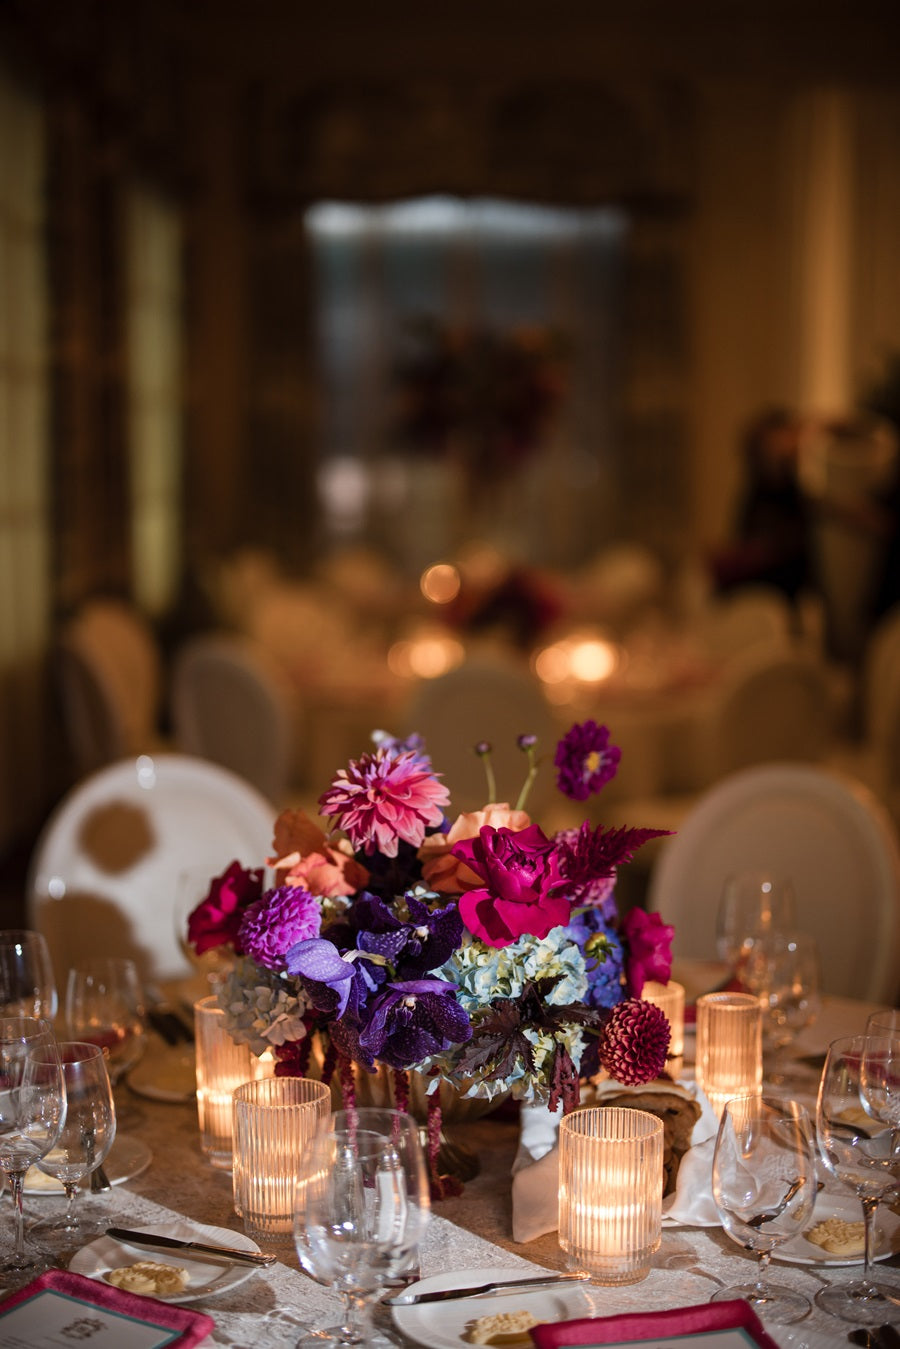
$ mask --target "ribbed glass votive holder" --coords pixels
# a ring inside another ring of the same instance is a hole
[[[233,1187],[235,1211],[242,1217],[246,1232],[258,1240],[287,1244],[292,1241],[294,1197],[298,1167],[308,1142],[316,1132],[320,1121],[331,1113],[331,1089],[318,1081],[297,1077],[273,1077],[241,1084],[234,1093],[233,1150]]]
[[[651,1257],[660,1245],[663,1183],[663,1123],[658,1117],[635,1109],[613,1107],[581,1109],[561,1118],[559,1134],[559,1241],[571,1268],[586,1269],[596,1283],[619,1286],[640,1281],[649,1271]]]
[[[659,1007],[668,1019],[671,1030],[671,1038],[666,1065],[666,1071],[675,1081],[682,1075],[684,1060],[684,1024],[685,988],[674,980],[670,980],[665,984],[649,981],[645,983],[641,992],[641,998]]]
[[[697,999],[696,1035],[696,1079],[716,1113],[720,1118],[728,1099],[758,1094],[762,1085],[762,1015],[760,1003],[756,995],[734,992],[717,992],[703,995]]]
[[[271,1056],[259,1058],[246,1045],[236,1043],[225,1029],[225,1015],[214,996],[208,996],[194,1003],[195,1048],[196,1052],[196,1093],[202,1152],[213,1165],[226,1171],[232,1168],[232,1099],[235,1088],[245,1082],[271,1076],[274,1066]]]

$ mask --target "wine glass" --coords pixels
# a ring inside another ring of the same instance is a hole
[[[96,959],[69,970],[66,993],[65,1018],[69,1038],[99,1045],[105,1053],[110,1080],[114,1086],[138,1063],[144,1051],[146,1037],[144,1004],[138,972],[133,959],[110,957]]]
[[[714,1199],[725,1230],[759,1258],[755,1283],[719,1289],[713,1296],[713,1302],[743,1297],[764,1320],[787,1325],[807,1315],[812,1308],[807,1298],[794,1290],[768,1282],[768,1267],[771,1251],[801,1232],[812,1214],[816,1192],[816,1166],[813,1127],[805,1108],[796,1101],[766,1095],[735,1098],[727,1102],[721,1118],[714,1153],[712,1179]]]
[[[79,1183],[102,1164],[109,1152],[115,1137],[116,1117],[112,1090],[104,1051],[100,1046],[86,1042],[61,1041],[58,1047],[66,1089],[67,1105],[65,1121],[55,1146],[36,1162],[40,1170],[58,1179],[63,1186],[67,1201],[66,1210],[61,1217],[44,1220],[32,1229],[35,1235],[50,1234],[78,1238],[89,1232],[76,1204]],[[97,1235],[93,1228],[88,1235]],[[44,1057],[42,1049],[37,1055]]]
[[[795,925],[795,898],[792,882],[766,870],[746,870],[729,875],[724,882],[717,912],[716,935],[718,954],[736,978],[741,979],[744,958],[755,940],[767,933],[793,929]]]
[[[746,989],[759,997],[763,1015],[763,1052],[770,1051],[772,1060],[766,1080],[778,1086],[788,1079],[783,1065],[785,1051],[801,1031],[813,1024],[820,1009],[819,953],[815,940],[806,933],[775,930],[757,936],[745,952],[741,968],[741,979]]]
[[[890,1107],[884,1107],[886,1118],[877,1118],[879,1103],[874,1077],[876,1055],[883,1050],[883,1061],[889,1062],[890,1038],[859,1035],[838,1039],[829,1046],[818,1093],[816,1125],[821,1155],[831,1174],[860,1197],[865,1227],[865,1251],[862,1277],[847,1284],[835,1284],[818,1291],[815,1302],[826,1311],[858,1325],[879,1325],[895,1317],[900,1295],[871,1280],[871,1266],[874,1250],[876,1213],[880,1201],[900,1191],[900,1139],[896,1123],[890,1120]],[[867,1062],[868,1081],[863,1083],[863,1061]]]
[[[57,1011],[57,990],[48,946],[42,934],[28,929],[0,929],[0,1013],[7,1016],[22,1015],[52,1021]]]
[[[891,1037],[900,1035],[900,1010],[894,1009],[884,1009],[868,1015],[866,1028],[866,1034],[879,1036],[886,1035]]]
[[[24,1235],[23,1182],[28,1168],[56,1144],[65,1119],[66,1109],[66,1090],[56,1041],[48,1022],[29,1016],[0,1016],[0,1166],[8,1178],[15,1216],[15,1241],[13,1254],[0,1268],[4,1275],[31,1277],[52,1266],[52,1258],[45,1253],[26,1251]]]
[[[301,1164],[296,1188],[294,1238],[301,1267],[317,1281],[336,1288],[345,1301],[342,1324],[301,1338],[299,1346],[321,1345],[328,1349],[359,1345],[381,1349],[393,1342],[372,1327],[372,1301],[388,1280],[404,1272],[414,1260],[429,1213],[429,1182],[417,1124],[410,1116],[396,1110],[363,1108],[337,1112],[322,1123]]]

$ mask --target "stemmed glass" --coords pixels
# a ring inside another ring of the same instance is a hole
[[[36,1162],[40,1170],[58,1179],[63,1186],[67,1201],[66,1210],[61,1217],[44,1220],[32,1229],[35,1235],[51,1234],[77,1238],[87,1234],[88,1229],[75,1204],[79,1183],[102,1164],[109,1152],[115,1137],[116,1117],[111,1083],[103,1050],[98,1045],[74,1041],[59,1042],[59,1056],[65,1081],[67,1100],[66,1119],[55,1146]],[[38,1051],[38,1056],[43,1059],[45,1051]]]
[[[830,1172],[860,1197],[866,1231],[863,1276],[847,1284],[836,1284],[819,1290],[815,1300],[822,1309],[859,1325],[879,1325],[895,1316],[899,1295],[871,1280],[871,1267],[875,1238],[875,1218],[880,1201],[900,1191],[900,1133],[891,1112],[896,1110],[896,1098],[891,1094],[887,1074],[898,1061],[891,1059],[892,1038],[860,1035],[838,1039],[829,1046],[819,1088],[817,1108],[817,1131],[821,1155]]]
[[[114,1086],[138,1063],[144,1051],[146,1037],[144,1004],[138,972],[133,960],[125,958],[100,958],[69,970],[66,993],[65,1018],[67,1033],[73,1039],[99,1045],[106,1055],[110,1080]]]
[[[771,1067],[766,1075],[769,1082],[778,1086],[788,1080],[784,1066],[784,1053],[800,1032],[814,1023],[820,1009],[818,948],[814,938],[804,933],[778,930],[759,935],[746,950],[741,968],[741,979],[746,989],[759,997],[763,1014],[763,1045],[771,1054]]]
[[[769,1096],[740,1097],[727,1102],[720,1121],[714,1154],[712,1178],[714,1199],[725,1230],[759,1258],[755,1283],[720,1289],[712,1297],[713,1302],[743,1297],[763,1319],[780,1324],[789,1324],[809,1314],[810,1302],[795,1290],[769,1283],[767,1273],[771,1252],[802,1231],[813,1211],[816,1192],[815,1148],[812,1124],[804,1107],[795,1101]]]
[[[336,1112],[322,1126],[303,1159],[296,1188],[294,1235],[300,1266],[315,1279],[341,1293],[346,1305],[341,1325],[305,1335],[298,1344],[336,1349],[342,1346],[392,1346],[392,1340],[372,1327],[372,1302],[385,1283],[407,1269],[414,1260],[429,1213],[429,1183],[417,1123],[406,1113],[387,1109],[363,1108]]]
[[[744,960],[754,941],[768,933],[793,929],[795,925],[795,897],[791,882],[765,870],[732,873],[724,882],[717,913],[716,936],[718,954],[736,978],[741,980]]]
[[[23,1198],[23,1181],[28,1168],[56,1145],[66,1116],[66,1091],[57,1044],[48,1022],[29,1016],[1,1016],[0,1021],[0,1165],[9,1182],[15,1217],[15,1242],[13,1254],[0,1268],[4,1275],[32,1277],[53,1264],[50,1256],[25,1249]]]
[[[57,990],[48,946],[42,934],[28,929],[0,929],[0,1013],[7,1016],[22,1015],[52,1021],[57,1012]]]

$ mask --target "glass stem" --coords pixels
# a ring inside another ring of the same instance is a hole
[[[768,1299],[767,1281],[770,1258],[770,1250],[757,1251],[758,1258],[755,1285],[755,1292],[762,1299]]]
[[[69,1231],[77,1230],[78,1220],[76,1208],[76,1199],[78,1187],[78,1181],[62,1181],[67,1201],[67,1205],[64,1217],[64,1230]]]
[[[367,1345],[370,1339],[370,1309],[368,1301],[364,1296],[344,1291],[345,1303],[344,1318],[339,1331],[341,1338],[340,1343],[344,1345]]]
[[[17,1266],[24,1266],[26,1262],[25,1255],[25,1232],[23,1200],[24,1171],[8,1171],[7,1175],[9,1183],[14,1211],[14,1238],[15,1242],[13,1258],[13,1263]]]
[[[871,1265],[874,1252],[875,1230],[875,1218],[879,1202],[879,1198],[869,1198],[865,1197],[861,1199],[863,1211],[864,1223],[864,1251],[863,1282],[868,1289],[871,1285]]]

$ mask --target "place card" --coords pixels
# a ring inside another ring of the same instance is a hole
[[[31,1281],[0,1304],[0,1349],[70,1349],[73,1344],[89,1343],[92,1349],[186,1349],[201,1342],[214,1328],[214,1319],[200,1312],[121,1290],[73,1272],[53,1269]]]
[[[776,1342],[767,1334],[754,1310],[743,1299],[646,1313],[630,1313],[617,1316],[588,1318],[535,1326],[530,1332],[537,1349],[626,1349],[652,1342],[654,1349],[778,1349]]]

